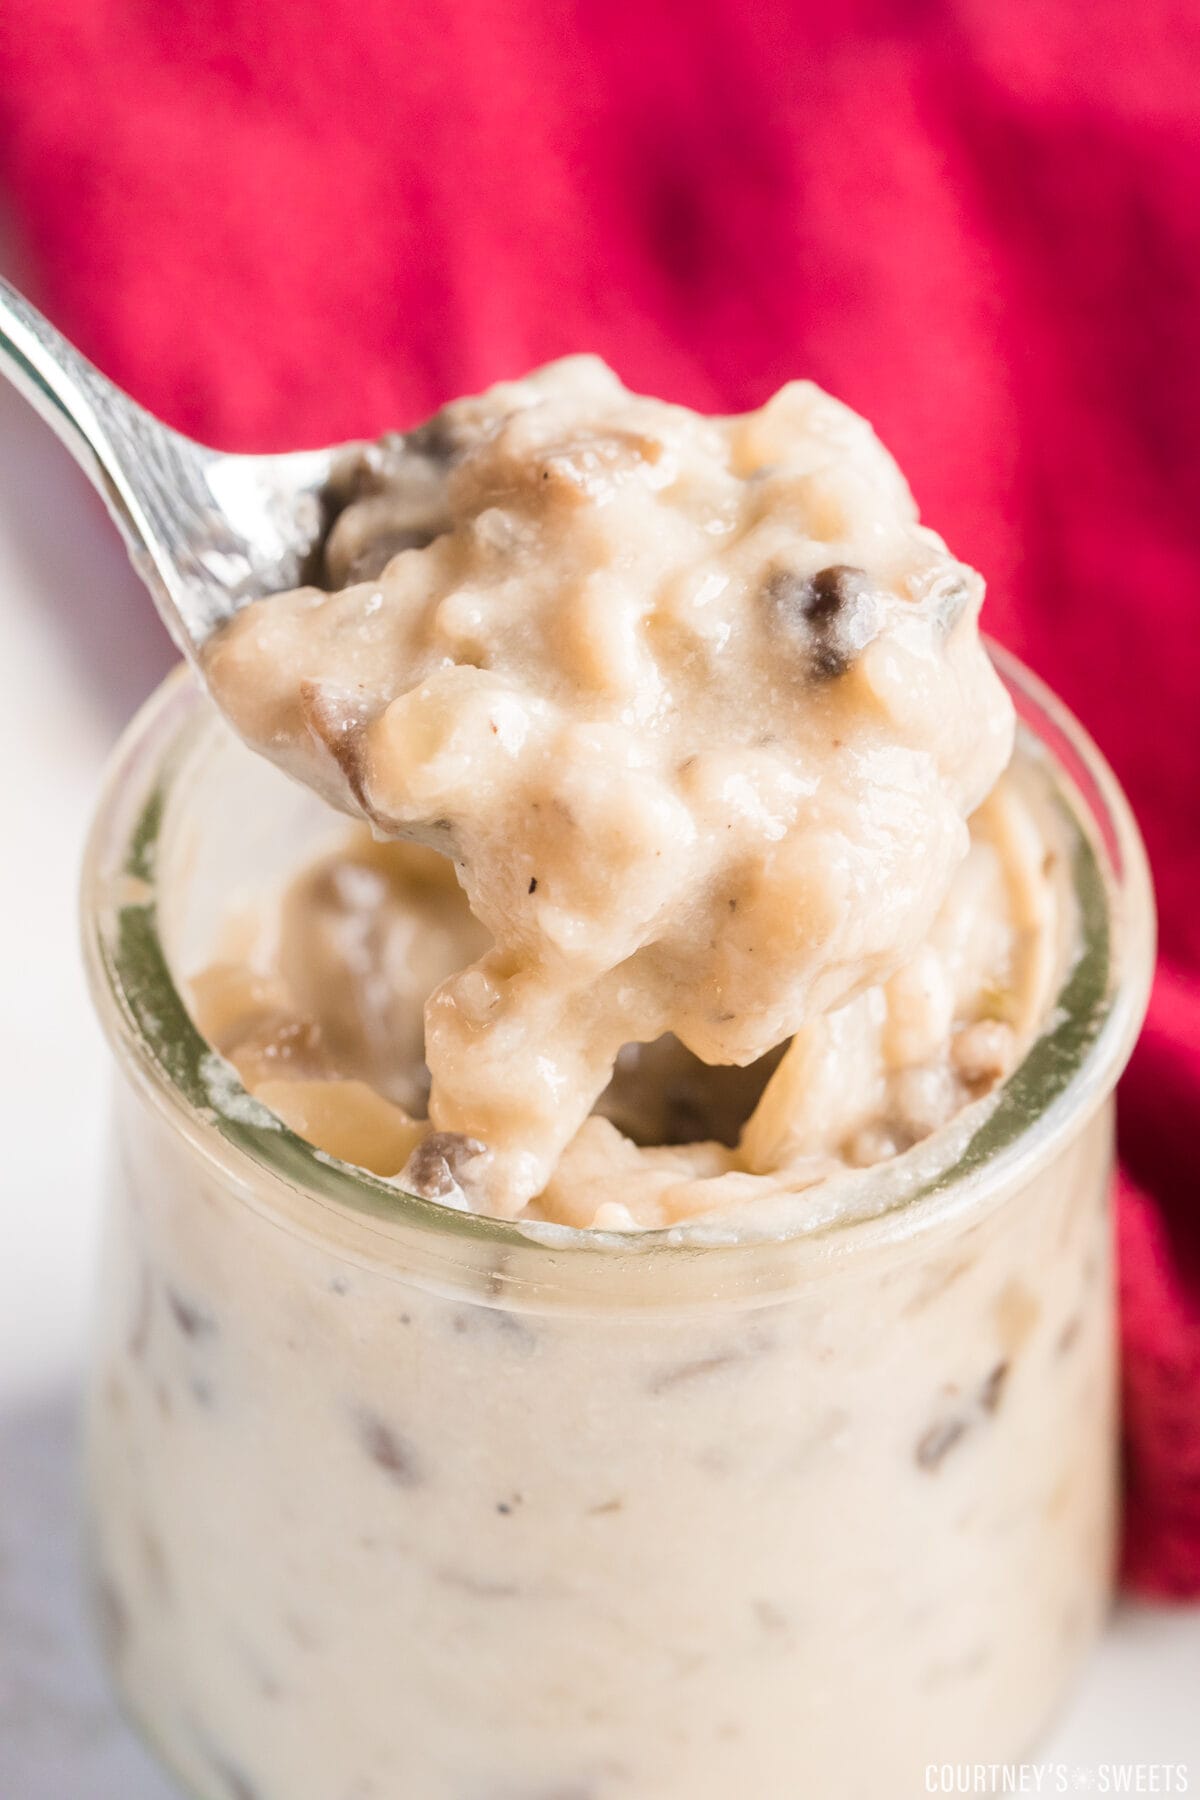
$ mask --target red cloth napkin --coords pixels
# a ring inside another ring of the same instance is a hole
[[[1162,909],[1162,963],[1148,1029],[1123,1091],[1121,1245],[1128,1453],[1128,1577],[1145,1591],[1200,1593],[1200,971],[1197,581],[1200,577],[1200,15],[1188,0],[1006,0],[659,1],[524,0],[5,0],[0,12],[0,171],[51,311],[109,373],[180,427],[224,445],[256,449],[326,442],[414,420],[448,397],[575,348],[598,349],[631,384],[703,407],[744,408],[794,374],[810,374],[871,418],[908,473],[927,516],[991,580],[989,626],[1053,684],[1096,733],[1132,797],[1150,846]]]

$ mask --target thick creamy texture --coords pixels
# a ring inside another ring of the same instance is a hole
[[[132,1084],[123,1084],[88,1432],[91,1545],[99,1618],[124,1700],[197,1800],[920,1800],[928,1763],[1013,1761],[1028,1754],[1097,1631],[1107,1605],[1113,1544],[1115,1455],[1108,1193],[1112,1110],[1106,1107],[1025,1187],[989,1205],[987,1186],[939,1231],[836,1258],[812,1243],[791,1289],[756,1307],[727,1303],[719,1251],[707,1303],[672,1304],[687,1252],[657,1261],[655,1303],[623,1304],[619,1265],[573,1305],[546,1307],[464,1237],[447,1234],[432,1278],[416,1244],[349,1229],[343,1216],[246,1166],[232,1180]],[[559,1257],[568,1281],[588,1257]]]
[[[705,1066],[673,1038],[623,1049],[609,1086],[562,1155],[525,1216],[610,1229],[671,1226],[706,1214],[736,1213],[779,1192],[801,1192],[909,1149],[992,1089],[1007,1073],[1042,1021],[1074,934],[1049,812],[1032,771],[1019,760],[972,817],[968,850],[924,944],[902,968],[747,1068]],[[361,827],[298,874],[279,898],[237,918],[225,931],[225,953],[192,982],[192,1006],[201,1029],[263,1103],[319,1148],[451,1204],[486,1206],[488,1159],[480,1145],[429,1130],[421,1019],[425,997],[486,946],[447,860],[418,845],[377,842]]]
[[[446,969],[425,1010],[429,1118],[439,1144],[409,1174],[491,1213],[574,1216],[572,1194],[611,1173],[623,1194],[622,1150],[589,1115],[626,1046],[672,1037],[703,1064],[747,1065],[794,1039],[755,1116],[740,1170],[663,1155],[647,1222],[732,1199],[731,1184],[807,1154],[802,1100],[810,1075],[841,1033],[859,1036],[872,1067],[909,1067],[874,1041],[903,1034],[902,1013],[933,1009],[945,1044],[955,1020],[926,991],[946,957],[927,941],[969,848],[966,821],[993,787],[1012,751],[1012,710],[976,634],[982,585],[918,519],[904,480],[865,422],[807,382],[789,385],[757,413],[717,420],[629,394],[600,362],[577,357],[449,407],[421,432],[383,442],[342,473],[344,506],[326,544],[329,583],[253,604],[212,645],[206,671],[218,700],[246,740],[380,832],[449,853],[487,942],[465,969]],[[876,993],[907,964],[910,993],[881,1017]],[[823,1129],[813,1154],[842,1153]]]
[[[498,648],[469,670],[424,641],[464,585],[406,610],[393,591],[451,549],[402,549],[376,584],[268,603],[218,647],[213,664],[259,721],[278,758],[348,805],[383,778],[456,782],[422,841],[375,841],[360,823],[331,832],[325,809],[211,720],[193,741],[130,749],[102,906],[123,1072],[87,1435],[90,1566],[107,1657],[130,1711],[197,1800],[913,1800],[931,1763],[1011,1761],[1028,1752],[1101,1623],[1110,1590],[1116,1486],[1109,1184],[1113,1109],[1085,1082],[1048,1118],[1036,1079],[1005,1091],[1014,1149],[978,1149],[988,1096],[1044,1026],[1082,1024],[1077,980],[1109,935],[1089,913],[1085,822],[1071,783],[1026,735],[1006,770],[1009,722],[975,638],[973,577],[950,606],[905,593],[901,552],[953,571],[936,541],[893,521],[833,545],[790,538],[804,626],[780,623],[771,557],[701,533],[654,492],[631,497],[609,469],[613,557],[632,514],[638,567],[694,530],[730,631],[714,656],[656,623],[688,574],[663,574],[630,637],[662,683],[661,712],[601,702],[573,668],[583,590],[478,582]],[[372,618],[424,657],[419,689],[496,678],[556,752],[495,749],[503,709],[451,708],[409,764],[379,756],[412,694],[390,696],[380,655],[359,724],[333,731],[328,675],[360,654]],[[855,484],[864,461],[903,514],[891,468],[863,428],[807,389],[772,404],[847,433],[821,479]],[[331,580],[372,555],[397,503],[383,471],[333,532]],[[323,1150],[446,1203],[416,1208],[295,1149],[229,1074]],[[164,1005],[151,940],[191,994],[210,1054]],[[537,489],[506,508],[569,556]],[[307,666],[327,685],[296,690],[315,732],[288,723],[288,683]],[[544,889],[552,925],[576,921],[575,950],[553,951],[536,908]],[[688,1032],[718,994],[729,1042]],[[583,560],[611,521],[585,494]],[[627,1004],[605,958],[634,939]],[[467,1031],[463,983],[500,996]],[[577,367],[540,378],[552,387],[609,381]],[[562,1226],[672,1226],[666,1239]],[[622,754],[578,760],[600,726]],[[449,1209],[521,1211],[516,1229]],[[607,836],[580,794],[612,801]],[[711,753],[723,772],[706,788],[691,771]],[[470,450],[430,485],[467,478]],[[723,445],[754,426],[712,426]]]

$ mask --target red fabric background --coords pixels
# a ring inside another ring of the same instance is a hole
[[[570,349],[597,348],[629,383],[707,408],[751,406],[788,376],[808,373],[869,415],[908,473],[926,515],[990,579],[989,627],[1051,682],[1093,729],[1131,794],[1149,843],[1162,909],[1162,962],[1148,1029],[1123,1091],[1121,1239],[1129,1473],[1127,1576],[1145,1590],[1200,1593],[1200,1230],[1194,1192],[1200,1160],[1200,737],[1195,612],[1200,571],[1200,10],[1183,0],[867,0],[811,6],[783,0],[573,0],[4,0],[0,12],[0,176],[32,251],[45,305],[107,371],[175,424],[223,445],[266,449],[361,435],[417,418],[448,397]]]

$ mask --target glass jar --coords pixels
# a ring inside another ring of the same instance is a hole
[[[87,1429],[90,1552],[96,1606],[112,1674],[131,1714],[189,1790],[207,1800],[840,1800],[922,1793],[926,1763],[1016,1758],[1052,1714],[1104,1616],[1110,1592],[1117,1502],[1110,1248],[1111,1094],[1143,1016],[1153,956],[1152,902],[1143,852],[1125,802],[1093,745],[1037,682],[1001,657],[1022,718],[1022,744],[1053,786],[1069,837],[1082,943],[1045,1030],[968,1135],[950,1130],[870,1175],[875,1201],[864,1216],[789,1237],[696,1245],[665,1234],[538,1233],[420,1200],[312,1150],[251,1099],[193,1028],[172,972],[197,968],[218,911],[288,867],[330,821],[317,802],[238,746],[181,672],[151,701],[119,749],[88,854],[83,908],[91,987],[118,1066],[115,1144]]]

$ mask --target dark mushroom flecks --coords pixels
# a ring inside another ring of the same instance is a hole
[[[847,565],[832,565],[807,577],[779,569],[770,576],[766,591],[784,629],[803,645],[811,675],[817,679],[832,679],[842,676],[880,629],[880,607],[878,595],[865,570]]]
[[[420,1485],[423,1478],[417,1458],[409,1442],[386,1422],[371,1411],[357,1414],[357,1425],[362,1444],[371,1460],[399,1487],[410,1488]]]
[[[486,1169],[491,1157],[487,1146],[479,1140],[455,1132],[434,1132],[415,1148],[399,1178],[400,1186],[429,1199],[447,1199],[467,1189]]]
[[[436,420],[412,435],[392,434],[344,455],[334,468],[324,494],[326,513],[320,584],[332,590],[375,579],[395,556],[408,549],[423,548],[450,526],[444,484],[449,455],[439,440]]]
[[[993,1366],[974,1392],[965,1397],[958,1407],[938,1420],[925,1431],[917,1443],[915,1454],[918,1467],[928,1472],[937,1471],[947,1455],[974,1429],[999,1411],[1005,1395],[1011,1368],[1009,1360],[1002,1360]]]

